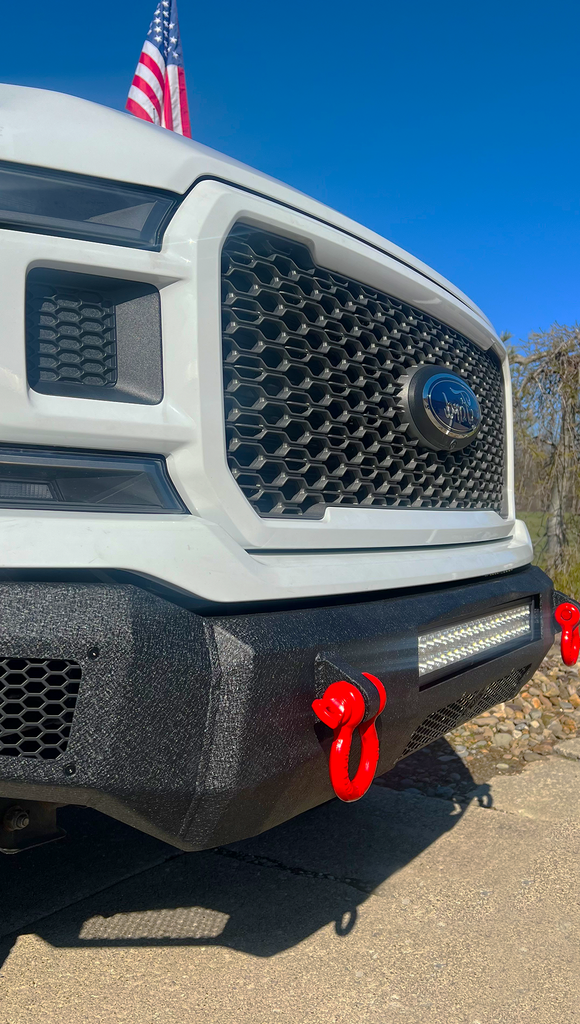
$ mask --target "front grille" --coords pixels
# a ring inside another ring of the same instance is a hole
[[[80,665],[74,661],[58,659],[10,658],[0,659],[0,755],[48,760],[54,760],[66,751],[69,739],[82,673]]]
[[[102,290],[91,289],[86,286],[77,287],[61,284],[57,274],[52,280],[41,277],[29,282],[27,292],[27,349],[29,368],[29,380],[32,385],[66,383],[88,386],[113,387],[117,379],[115,325],[115,307],[110,295]]]
[[[222,261],[223,364],[228,465],[241,490],[260,516],[322,517],[327,506],[434,509],[490,509],[501,512],[504,480],[504,408],[502,375],[499,360],[435,318],[391,296],[315,265],[307,246],[263,230],[237,224],[224,243]],[[407,424],[399,402],[400,380],[409,368],[422,363],[445,367],[461,375],[475,391],[482,411],[482,428],[470,446],[453,453],[430,451],[406,433]]]
[[[399,759],[403,758],[413,753],[497,704],[511,699],[517,694],[522,680],[530,666],[513,670],[510,674],[495,681],[484,688],[473,693],[465,693],[452,703],[428,716],[415,731]]]

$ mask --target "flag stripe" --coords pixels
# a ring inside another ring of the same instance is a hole
[[[159,124],[159,114],[147,96],[143,92],[143,91],[132,85],[129,91],[129,95],[128,99],[132,100],[140,106],[141,106],[148,116],[149,120],[156,124]]]
[[[158,65],[144,50],[141,55],[140,61],[137,67],[137,73],[144,73],[139,69],[146,68],[150,76],[154,78],[160,90],[160,94],[162,95],[164,86],[164,72],[161,71]]]
[[[140,89],[150,101],[156,109],[159,119],[161,118],[161,105],[160,98],[148,82],[139,75],[137,73],[133,79],[131,90],[135,89],[136,90]]]
[[[163,78],[165,70],[165,61],[159,49],[147,40],[144,43],[142,52],[151,58],[157,65]]]
[[[135,116],[149,122],[153,121],[149,114],[141,107],[139,103],[129,96],[126,105],[126,109]]]
[[[167,79],[167,71],[166,73],[166,77],[164,93],[164,101],[162,125],[172,131],[174,127],[173,123],[171,95]]]
[[[182,134],[188,138],[192,138],[190,121],[187,94],[184,69],[178,66],[179,96],[180,102],[182,130]]]
[[[179,85],[178,70],[177,66],[173,64],[168,64],[166,71],[166,76],[169,87],[167,91],[169,95],[171,104],[171,111],[172,129],[182,134],[181,111],[179,91]]]

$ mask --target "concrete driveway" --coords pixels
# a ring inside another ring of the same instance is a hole
[[[60,843],[0,861],[0,1024],[112,1022],[186,1024],[302,1024],[391,1024],[576,1024],[580,1021],[579,822],[580,763],[555,758],[533,764],[520,776],[499,778],[477,790],[468,807],[376,786],[358,805],[331,803],[258,838],[205,854],[184,854],[89,811],[68,808],[61,819],[70,836]]]

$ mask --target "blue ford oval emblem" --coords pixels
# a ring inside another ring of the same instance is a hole
[[[454,374],[442,372],[433,374],[425,381],[422,392],[423,405],[428,417],[436,428],[449,438],[465,442],[476,435],[481,425],[481,412],[476,395],[466,382]]]

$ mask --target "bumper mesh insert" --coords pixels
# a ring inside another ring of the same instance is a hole
[[[414,732],[399,760],[413,753],[497,704],[512,699],[518,691],[522,680],[530,666],[514,670],[510,674],[495,681],[479,691],[464,694],[452,703],[428,716]]]
[[[237,224],[226,240],[222,255],[223,364],[228,465],[239,487],[259,515],[321,518],[328,506],[435,509],[483,509],[501,512],[504,480],[504,408],[502,373],[498,358],[426,313],[377,290],[315,265],[307,246],[260,229]],[[462,376],[476,393],[482,412],[482,428],[472,445],[453,453],[430,451],[406,433],[407,425],[399,404],[400,380],[409,368],[422,363],[446,368]]]
[[[66,751],[68,744],[82,673],[80,665],[74,661],[58,659],[9,658],[0,659],[0,755],[48,760],[54,760]]]
[[[62,382],[103,387],[113,387],[117,379],[115,321],[115,306],[105,290],[91,290],[87,287],[68,286],[46,280],[36,280],[27,287],[27,350],[29,365],[29,377],[33,387],[39,384],[54,384]]]

